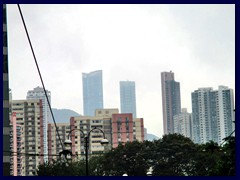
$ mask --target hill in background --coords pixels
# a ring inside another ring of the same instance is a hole
[[[70,121],[70,117],[77,116],[81,116],[80,114],[72,110],[68,109],[60,109],[52,108],[53,113],[56,123],[69,123]],[[52,124],[52,121],[53,123],[52,117],[50,119]]]
[[[148,134],[147,132],[147,136],[146,140],[151,141],[155,140],[153,139],[157,140],[160,138],[158,137],[153,134]]]

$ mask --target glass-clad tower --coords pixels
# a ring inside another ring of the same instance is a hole
[[[102,70],[97,70],[99,71],[95,71],[88,73],[82,73],[83,92],[83,102],[84,116],[94,116],[95,114],[95,110],[98,109],[103,109],[103,95],[102,76]]]
[[[133,81],[120,81],[120,97],[121,109],[121,113],[131,113],[133,114],[133,118],[136,118],[136,103],[135,86],[135,82]]]

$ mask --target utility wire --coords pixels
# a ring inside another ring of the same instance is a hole
[[[45,154],[31,153],[24,153],[20,152],[6,151],[2,151],[5,152],[10,153],[12,157],[13,156],[47,156],[45,155],[52,156],[59,156],[59,154],[54,154],[48,155],[50,154]]]
[[[49,106],[52,118],[53,119],[57,134],[63,150],[64,150],[64,147],[59,134],[57,125],[56,124],[56,123],[52,110],[47,94],[44,84],[41,74],[37,61],[32,45],[29,35],[24,19],[21,9],[19,4],[17,4],[21,17],[24,27],[29,43],[35,62],[40,78],[44,91],[47,101],[47,102]]]

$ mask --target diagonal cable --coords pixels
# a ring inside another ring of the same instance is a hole
[[[64,150],[64,147],[59,134],[58,128],[56,124],[56,123],[52,110],[47,94],[44,84],[41,74],[37,61],[32,45],[29,35],[25,22],[23,16],[19,3],[18,5],[17,3],[18,7],[21,17],[24,27],[31,49],[35,62],[40,78],[44,91],[47,101],[47,102],[49,106],[52,118],[53,119],[57,134],[61,145],[63,150]]]

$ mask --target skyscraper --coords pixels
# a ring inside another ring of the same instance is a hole
[[[161,74],[162,94],[162,102],[163,116],[163,120],[164,134],[174,133],[174,125],[173,116],[178,114],[181,113],[181,107],[180,88],[180,83],[175,81],[174,78],[174,74],[171,70],[170,72],[162,72]]]
[[[136,104],[135,87],[135,82],[133,81],[120,81],[120,97],[121,109],[121,113],[131,113],[133,114],[133,118],[136,118]]]
[[[234,106],[234,99],[233,90],[229,88],[226,86],[219,86],[218,91],[218,97],[216,101],[217,105],[216,104],[217,110],[217,112],[219,112],[218,126],[220,129],[220,131],[214,133],[218,134],[218,143],[221,143],[223,139],[224,138],[230,135],[235,129],[235,125]]]
[[[97,70],[99,71],[96,71],[88,73],[82,73],[83,92],[83,100],[84,116],[94,116],[96,108],[97,109],[103,109],[103,95],[102,76],[102,70]]]
[[[235,128],[233,122],[235,118],[234,115],[234,107],[233,94],[233,90],[225,86],[219,86],[219,90],[214,90],[211,88],[200,88],[192,93],[192,112],[193,134],[193,141],[196,143],[205,143],[211,140],[220,144],[224,138],[231,134]]]
[[[193,141],[196,143],[204,143],[210,141],[208,140],[212,140],[211,126],[211,117],[210,112],[211,114],[210,101],[210,93],[212,90],[212,88],[199,88],[199,89],[192,92],[192,113],[193,137]]]
[[[27,93],[27,100],[36,99],[40,99],[42,100],[43,110],[43,135],[44,153],[44,161],[47,161],[48,159],[48,155],[47,157],[48,152],[48,148],[47,133],[48,124],[50,120],[51,115],[50,113],[50,109],[48,104],[47,99],[45,95],[44,89],[40,87],[37,87],[32,90],[29,90]],[[51,105],[51,92],[47,90],[46,89],[47,95],[50,103]]]

